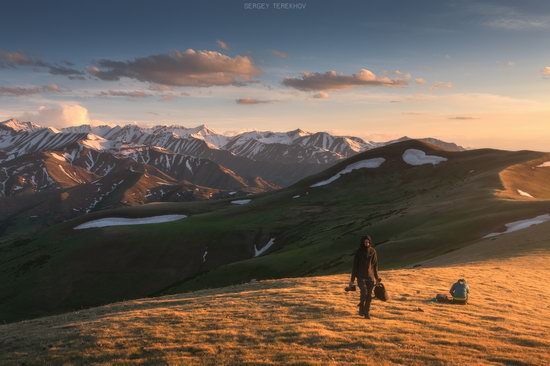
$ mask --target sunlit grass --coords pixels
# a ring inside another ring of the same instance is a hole
[[[39,363],[152,364],[310,364],[314,365],[351,364],[413,365],[434,364],[469,365],[482,364],[545,365],[550,363],[548,332],[550,328],[550,291],[546,282],[550,275],[550,253],[547,239],[550,225],[545,224],[526,233],[517,233],[489,240],[425,263],[419,268],[384,271],[382,276],[392,296],[389,302],[374,301],[370,321],[357,316],[358,294],[342,291],[349,277],[343,275],[263,281],[213,290],[119,303],[69,314],[0,326],[0,364]],[[471,301],[467,306],[438,304],[430,301],[435,294],[446,292],[454,280],[463,275],[468,279],[472,289]],[[521,256],[515,244],[522,235]]]

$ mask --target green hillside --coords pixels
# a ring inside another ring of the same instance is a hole
[[[541,187],[550,177],[550,169],[534,169],[537,165],[550,159],[549,154],[528,151],[512,152],[485,149],[460,152],[448,152],[418,141],[407,141],[362,153],[338,164],[326,171],[280,191],[249,197],[252,201],[245,205],[233,205],[230,200],[188,203],[158,204],[100,212],[52,227],[35,236],[2,243],[0,249],[0,320],[10,321],[133,298],[228,285],[258,279],[348,272],[352,254],[361,235],[368,233],[374,237],[382,266],[392,268],[408,265],[467,245],[489,233],[502,230],[504,224],[550,212],[550,201],[545,197],[533,199],[512,195],[501,197],[510,184],[500,173],[513,166],[532,167],[533,176]],[[186,219],[160,224],[110,227],[80,230],[72,229],[78,224],[102,217],[144,217],[174,213],[190,215]],[[403,151],[412,148],[449,159],[437,165],[410,166],[402,160]],[[387,160],[378,168],[355,170],[324,186],[312,188],[312,184],[328,179],[349,165],[362,160],[381,157]],[[267,244],[272,237],[275,244],[261,256],[254,258],[255,250]],[[529,169],[522,169],[521,174],[528,174]]]

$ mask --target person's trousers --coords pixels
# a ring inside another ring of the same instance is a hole
[[[358,279],[358,285],[360,289],[360,309],[363,309],[364,313],[368,315],[370,310],[370,307],[372,299],[372,294],[374,286],[373,281],[369,278],[365,279]]]

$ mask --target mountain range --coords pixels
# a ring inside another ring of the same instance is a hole
[[[166,190],[180,183],[180,192],[187,188],[175,178],[176,173],[139,162],[160,160],[165,154],[147,148],[139,157],[123,159],[119,167],[98,166],[99,173],[86,166],[88,153],[82,148],[83,156],[72,159],[69,153],[43,152],[46,166],[59,165],[65,170],[51,168],[51,177],[74,188],[58,189],[56,198],[45,199],[46,191],[33,194],[17,194],[2,201],[2,211],[10,210],[10,230],[24,228],[0,236],[0,294],[0,320],[12,321],[104,304],[116,301],[246,283],[255,280],[308,276],[348,272],[360,237],[368,233],[374,238],[382,268],[402,268],[467,246],[482,240],[489,241],[513,231],[550,220],[550,189],[546,183],[550,177],[550,154],[532,151],[508,151],[484,149],[455,152],[424,142],[412,140],[399,142],[359,153],[287,187],[238,198],[208,199],[191,202],[158,202],[120,207],[114,203],[144,194],[153,180],[163,179],[157,189]],[[72,209],[81,208],[77,217],[33,230],[37,224]],[[104,195],[98,202],[86,201],[89,194]],[[200,158],[188,158],[192,170],[201,162]],[[90,178],[110,169],[102,178]]]
[[[288,186],[308,176],[319,172],[344,159],[374,148],[410,139],[406,137],[395,141],[381,142],[366,141],[358,137],[332,135],[326,132],[311,133],[298,129],[286,132],[256,131],[246,132],[231,136],[218,133],[204,125],[192,128],[177,125],[146,127],[131,124],[120,126],[74,126],[61,129],[39,125],[32,122],[10,119],[0,123],[0,198],[3,208],[0,213],[0,232],[8,225],[11,218],[18,215],[42,217],[57,221],[75,217],[88,212],[121,206],[167,201],[173,202],[244,196],[249,194],[269,191]],[[457,145],[430,138],[426,141],[452,151],[465,150]]]

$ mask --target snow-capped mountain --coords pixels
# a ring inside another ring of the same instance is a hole
[[[204,125],[191,128],[176,125],[145,127],[130,124],[121,126],[72,126],[60,130],[11,119],[0,123],[0,198],[5,209],[12,202],[19,202],[12,207],[19,207],[23,200],[33,207],[55,207],[60,218],[70,217],[102,208],[159,201],[180,201],[226,196],[231,192],[249,193],[271,190],[291,184],[309,175],[320,172],[335,162],[366,150],[390,143],[376,143],[350,136],[334,136],[325,132],[310,133],[299,129],[287,132],[253,131],[230,136],[219,134]],[[459,146],[433,139],[425,139],[429,142],[450,150],[461,150]],[[31,197],[47,202],[42,206]]]
[[[37,217],[48,218],[43,222],[53,223],[76,217],[89,212],[129,205],[138,205],[151,202],[172,202],[245,196],[250,193],[269,191],[292,184],[310,175],[318,173],[336,162],[365,150],[384,145],[349,136],[334,136],[325,132],[312,133],[298,130],[286,132],[252,131],[230,136],[219,134],[203,125],[193,128],[187,128],[175,125],[167,126],[143,127],[136,125],[112,126],[72,126],[60,130],[11,119],[0,123],[0,223],[9,221],[13,217]],[[428,141],[450,149],[461,149],[455,145],[432,139]]]
[[[41,128],[41,127],[31,122],[25,122],[19,121],[15,119],[10,119],[0,123],[0,129],[8,129],[16,132],[27,131],[31,131],[36,130]]]

